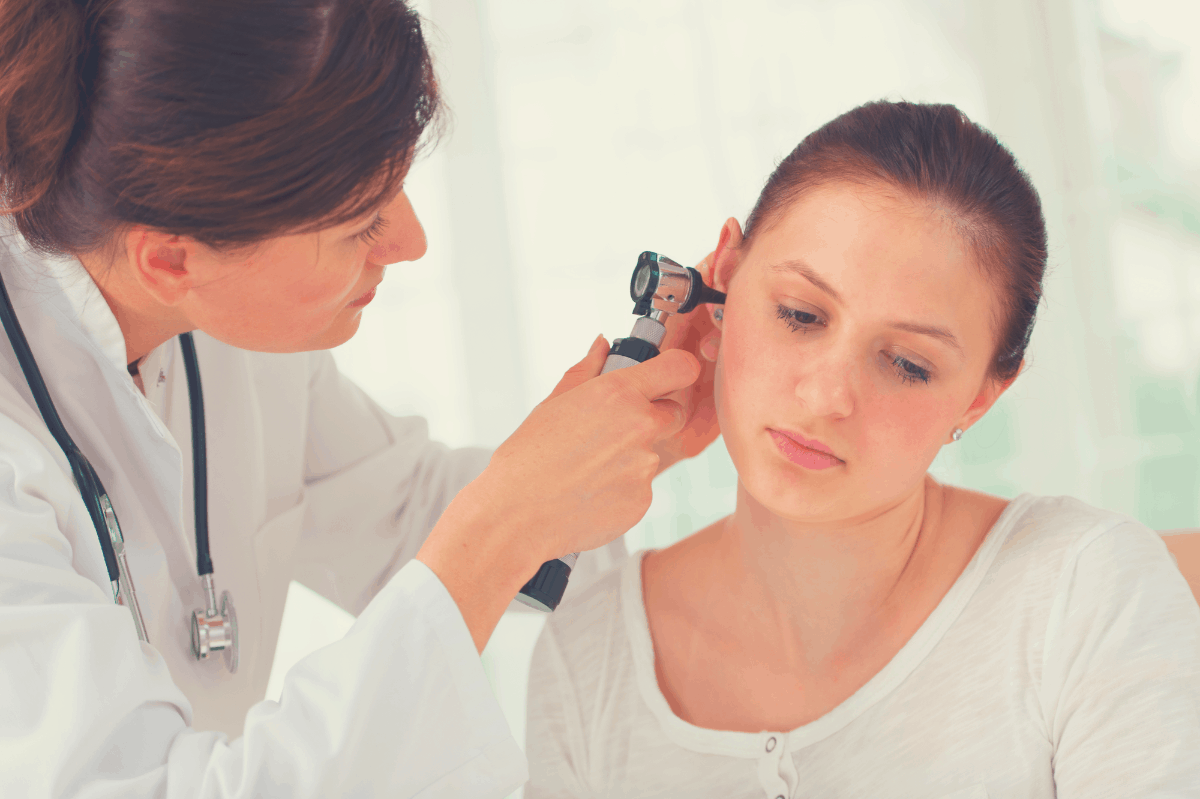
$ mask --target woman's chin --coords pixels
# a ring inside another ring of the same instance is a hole
[[[765,511],[776,517],[793,521],[816,521],[829,520],[837,517],[837,509],[843,504],[840,499],[842,492],[833,477],[820,472],[810,474],[789,464],[765,463],[745,470],[739,470],[739,479],[743,491],[751,501]]]

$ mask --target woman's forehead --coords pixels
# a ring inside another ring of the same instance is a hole
[[[747,255],[761,268],[776,274],[779,262],[802,261],[832,284],[840,274],[846,281],[858,277],[919,284],[932,280],[948,281],[957,284],[987,282],[970,246],[944,211],[936,205],[899,194],[851,183],[835,183],[813,188],[791,203],[774,223],[757,235]]]
[[[816,187],[797,199],[769,226],[756,235],[744,259],[758,280],[775,287],[806,285],[834,303],[866,315],[920,317],[926,323],[960,329],[964,338],[977,338],[968,331],[978,326],[988,341],[992,338],[997,296],[984,270],[979,267],[974,251],[942,209],[896,192],[886,192],[848,182]]]

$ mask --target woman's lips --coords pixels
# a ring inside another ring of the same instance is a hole
[[[843,463],[821,442],[787,434],[771,429],[767,429],[779,449],[789,461],[806,468],[816,470],[826,469]]]

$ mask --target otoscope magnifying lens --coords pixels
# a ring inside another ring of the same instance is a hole
[[[644,265],[638,269],[633,286],[633,292],[635,300],[644,297],[650,284],[653,273],[653,267],[649,265]]]

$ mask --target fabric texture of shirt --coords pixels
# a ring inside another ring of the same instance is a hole
[[[570,608],[551,617],[535,649],[530,680],[527,747],[531,776],[525,799],[580,797],[716,797],[729,798],[906,797],[926,799],[1099,799],[1103,797],[1200,797],[1200,609],[1158,535],[1133,520],[1068,499],[1021,496],[1011,502],[956,582],[919,629],[884,668],[837,708],[798,729],[737,732],[699,728],[674,715],[656,682],[654,653],[643,602],[640,553],[597,581]]]
[[[98,538],[64,455],[44,424],[8,341],[0,341],[0,797],[50,797],[503,796],[526,779],[526,763],[495,700],[459,609],[435,574],[413,557],[450,499],[488,463],[487,449],[451,449],[429,440],[424,419],[391,417],[338,372],[330,353],[254,354],[195,333],[207,421],[210,543],[217,591],[231,591],[240,627],[240,667],[230,675],[220,654],[197,662],[190,647],[190,615],[205,604],[193,535],[191,427],[187,385],[177,338],[158,347],[140,363],[146,394],[139,393],[128,371],[121,327],[90,277],[76,261],[38,257],[7,227],[0,238],[0,271],[55,405],[74,441],[95,467],[117,512],[150,643],[138,642],[129,610],[114,603]],[[359,616],[345,639],[312,654],[290,671],[279,703],[263,700],[290,580],[299,580]]]

